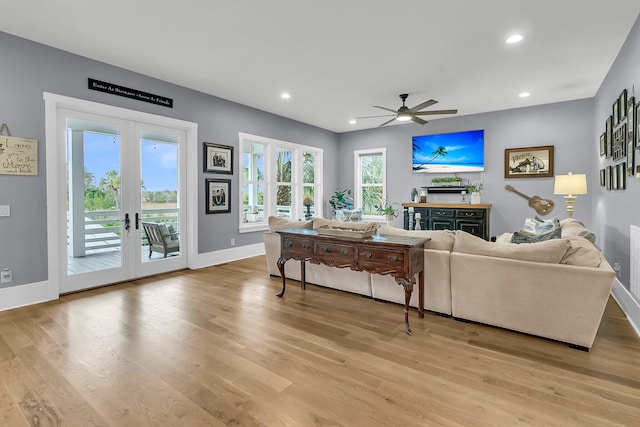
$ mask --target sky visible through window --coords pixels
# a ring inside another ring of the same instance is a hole
[[[178,146],[175,144],[145,140],[143,139],[141,144],[142,166],[142,177],[146,191],[152,191],[177,190],[177,152]],[[89,132],[85,132],[85,166],[88,172],[94,175],[93,185],[98,185],[101,178],[104,178],[108,170],[116,170],[119,174],[121,173],[119,161],[120,151],[120,137]]]

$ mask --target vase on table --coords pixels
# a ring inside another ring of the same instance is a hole
[[[470,205],[471,204],[480,204],[481,202],[481,193],[479,192],[473,192],[471,195]]]
[[[386,216],[386,224],[389,226],[393,226],[394,222],[395,215],[391,214]]]

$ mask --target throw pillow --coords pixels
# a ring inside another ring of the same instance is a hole
[[[447,230],[408,230],[397,228],[384,224],[383,224],[378,227],[378,234],[383,235],[417,237],[428,237],[432,239],[424,244],[426,249],[452,251],[455,236],[454,232]]]
[[[571,247],[560,262],[562,264],[599,268],[602,260],[599,250],[588,240],[583,237],[577,236],[570,236],[565,238],[571,242]]]
[[[561,237],[562,230],[558,227],[542,233],[533,233],[523,230],[514,232],[511,237],[511,243],[533,243],[540,242],[552,239],[557,239]]]
[[[456,231],[456,235],[454,245],[453,252],[459,252],[468,254],[489,256],[527,261],[559,264],[572,245],[567,239],[555,239],[547,241],[522,245],[507,243],[488,242],[481,238],[462,231]]]

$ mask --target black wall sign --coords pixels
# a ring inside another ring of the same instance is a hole
[[[89,89],[112,94],[138,100],[171,108],[173,108],[173,99],[164,97],[133,89],[89,78],[88,81],[88,87]]]

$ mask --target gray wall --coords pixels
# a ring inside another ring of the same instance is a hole
[[[592,178],[591,167],[593,155],[590,149],[592,137],[593,100],[580,100],[576,101],[435,120],[425,125],[406,124],[339,134],[339,155],[340,185],[353,187],[353,149],[387,147],[388,197],[390,201],[401,203],[410,201],[411,188],[429,185],[432,177],[445,175],[412,173],[411,154],[412,136],[478,129],[485,129],[485,172],[457,174],[465,180],[483,181],[486,187],[482,192],[482,203],[492,203],[490,233],[495,235],[520,229],[526,218],[536,214],[525,199],[504,189],[507,184],[530,196],[536,195],[553,200],[556,208],[545,218],[566,218],[566,204],[562,196],[553,195],[554,178],[528,178],[504,179],[504,149],[510,148],[551,145],[555,146],[555,174],[564,174],[568,172],[585,173]],[[579,197],[575,204],[575,216],[592,228],[591,194]],[[460,200],[460,195],[429,195],[428,201],[454,202]],[[401,226],[399,217],[394,224]]]
[[[630,288],[630,253],[629,230],[630,225],[640,226],[639,216],[640,208],[640,180],[634,177],[627,177],[626,190],[610,191],[595,185],[592,186],[594,219],[599,224],[598,235],[603,237],[602,245],[604,253],[611,264],[617,263],[621,266],[619,280],[626,288]],[[612,114],[612,104],[624,89],[628,89],[628,96],[632,96],[634,86],[638,86],[640,91],[640,17],[632,29],[617,58],[595,97],[595,112],[592,131],[590,152],[597,153],[599,136],[604,131],[606,118]],[[599,170],[609,165],[618,164],[609,159],[602,158],[594,154],[592,162],[592,172],[595,176]],[[635,165],[640,164],[640,151],[635,150]],[[640,102],[640,92],[635,94],[636,102]]]
[[[337,155],[337,135],[331,132],[174,85],[0,32],[0,123],[7,123],[13,136],[34,138],[39,141],[39,174],[35,177],[0,175],[0,205],[11,205],[11,217],[0,217],[0,268],[9,267],[14,271],[11,286],[47,280],[45,129],[43,91],[194,122],[199,124],[198,144],[207,141],[238,147],[238,131],[323,148],[325,152],[325,184],[329,189],[337,186],[332,161]],[[231,214],[205,215],[203,197],[199,197],[199,254],[229,248],[231,237],[235,238],[237,246],[262,243],[262,232],[238,234],[238,207],[234,203]],[[88,90],[86,81],[89,77],[172,98],[174,102],[173,109]],[[204,178],[217,176],[200,172],[199,193],[204,195]],[[237,170],[232,178],[233,189],[237,188],[239,172]],[[198,155],[202,157],[202,149],[198,148]],[[196,165],[201,168],[201,158]]]

